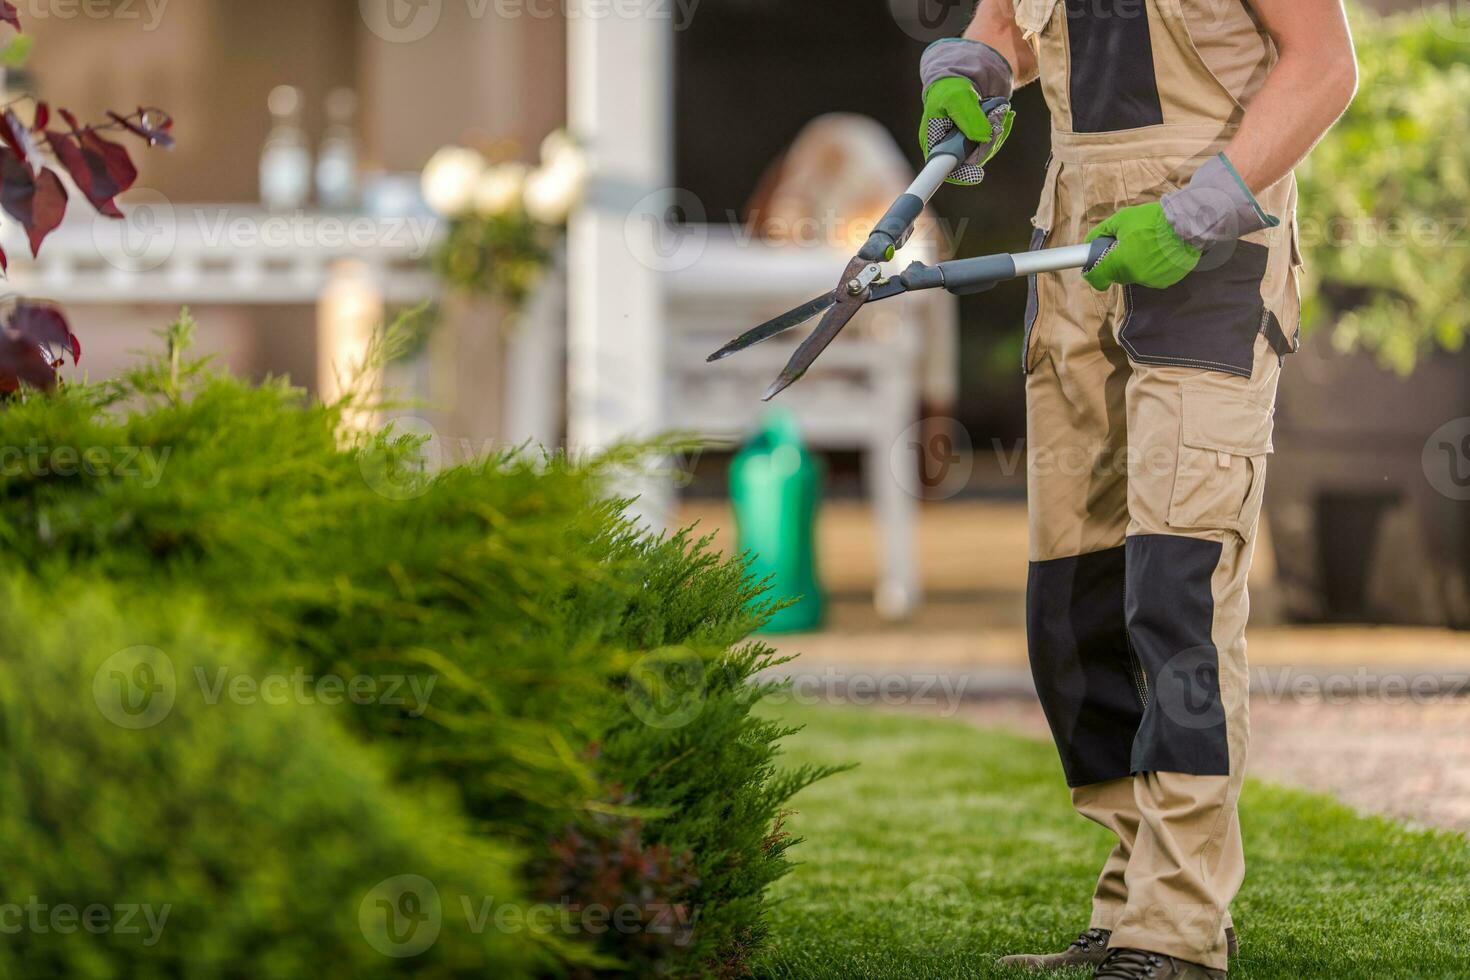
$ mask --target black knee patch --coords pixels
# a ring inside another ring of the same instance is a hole
[[[1205,775],[1229,775],[1229,759],[1225,715],[1220,690],[1218,653],[1212,639],[1214,608],[1211,581],[1221,555],[1221,543],[1173,535],[1140,535],[1126,539],[1127,630],[1131,645],[1147,681],[1148,702],[1132,746],[1131,765],[1132,772],[1163,771]]]
[[[1125,547],[1119,547],[1099,552],[1032,563],[1028,573],[1027,606],[1028,645],[1033,678],[1060,755],[1069,786],[1081,786],[1127,776],[1132,770],[1132,750],[1144,710],[1141,687],[1129,654],[1125,621]]]

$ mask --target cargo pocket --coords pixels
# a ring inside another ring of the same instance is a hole
[[[1268,315],[1261,291],[1271,251],[1267,246],[1241,240],[1224,250],[1206,254],[1197,268],[1177,284],[1162,290],[1130,285],[1124,289],[1125,314],[1118,338],[1130,358],[1139,363],[1192,367],[1250,378],[1253,369],[1255,338],[1265,327]]]
[[[1185,385],[1181,390],[1182,411],[1179,453],[1167,521],[1172,530],[1231,530],[1246,539],[1259,516],[1265,481],[1267,456],[1272,452],[1273,406],[1238,393]]]

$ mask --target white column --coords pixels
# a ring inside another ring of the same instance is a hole
[[[638,16],[627,16],[627,5],[574,1],[568,23],[569,118],[571,133],[585,145],[591,174],[585,203],[573,217],[569,231],[569,342],[568,433],[572,450],[599,449],[623,440],[649,437],[670,427],[664,411],[664,301],[657,260],[661,217],[672,199],[672,23],[659,4],[640,4]],[[672,492],[663,483],[642,481],[626,490],[641,494],[640,516],[660,528]]]

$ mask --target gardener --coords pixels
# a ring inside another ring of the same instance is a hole
[[[926,151],[930,120],[948,117],[983,148],[971,162],[982,162],[997,149],[1010,122],[987,118],[978,103],[1039,77],[1052,117],[1052,149],[1031,247],[1067,245],[1109,234],[1118,242],[1092,271],[1044,274],[1032,280],[1025,333],[1031,557],[1028,587],[1028,633],[1033,674],[1078,811],[1117,835],[1095,890],[1089,928],[1061,954],[1006,957],[1006,963],[1042,968],[1095,964],[1100,978],[1224,977],[1234,938],[1229,909],[1245,872],[1236,808],[1247,750],[1246,584],[1261,504],[1276,388],[1284,355],[1295,349],[1299,309],[1293,168],[1340,115],[1356,90],[1355,56],[1340,0],[983,0],[965,37],[938,41],[923,56]]]

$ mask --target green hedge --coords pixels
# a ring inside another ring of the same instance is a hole
[[[1389,17],[1355,9],[1353,23],[1360,70],[1359,92],[1350,108],[1300,168],[1300,221],[1308,274],[1305,311],[1308,326],[1333,323],[1333,343],[1344,350],[1360,346],[1375,352],[1382,363],[1405,375],[1433,349],[1460,350],[1470,323],[1470,223],[1470,63],[1466,56],[1470,33],[1452,18],[1453,5],[1430,6]]]
[[[606,495],[607,461],[579,464],[514,454],[470,461],[429,474],[421,469],[422,440],[385,431],[354,437],[342,423],[345,406],[310,405],[284,383],[251,386],[182,361],[176,352],[114,385],[73,387],[52,398],[30,397],[0,413],[0,447],[36,447],[23,466],[0,465],[1,538],[9,569],[61,591],[77,575],[117,582],[132,604],[153,610],[196,599],[222,621],[247,626],[276,669],[312,677],[404,678],[397,700],[315,706],[387,759],[399,790],[453,786],[461,810],[482,837],[518,848],[523,892],[574,919],[574,927],[542,929],[578,949],[618,959],[622,969],[641,975],[738,974],[764,935],[764,888],[787,868],[779,817],[790,795],[821,772],[781,772],[773,765],[781,730],[749,714],[765,689],[748,681],[771,658],[760,644],[739,645],[758,620],[744,566],[719,560],[685,535],[655,538],[635,529]],[[601,909],[624,911],[620,927],[600,922]],[[548,937],[520,931],[533,953]]]
[[[198,605],[117,604],[107,590],[71,584],[63,596],[12,582],[0,590],[0,617],[8,633],[0,666],[0,840],[4,840],[4,889],[0,896],[0,975],[11,978],[395,976],[408,971],[435,977],[484,976],[487,963],[502,977],[525,971],[529,952],[505,933],[458,926],[458,895],[516,897],[512,874],[515,856],[506,846],[474,837],[448,794],[408,794],[390,786],[377,753],[357,743],[327,715],[303,705],[205,701],[187,680],[198,670],[256,673],[268,668],[254,650],[218,628]],[[409,868],[435,884],[441,904],[439,937],[412,961],[399,956],[374,903]],[[151,690],[131,686],[141,667]]]

